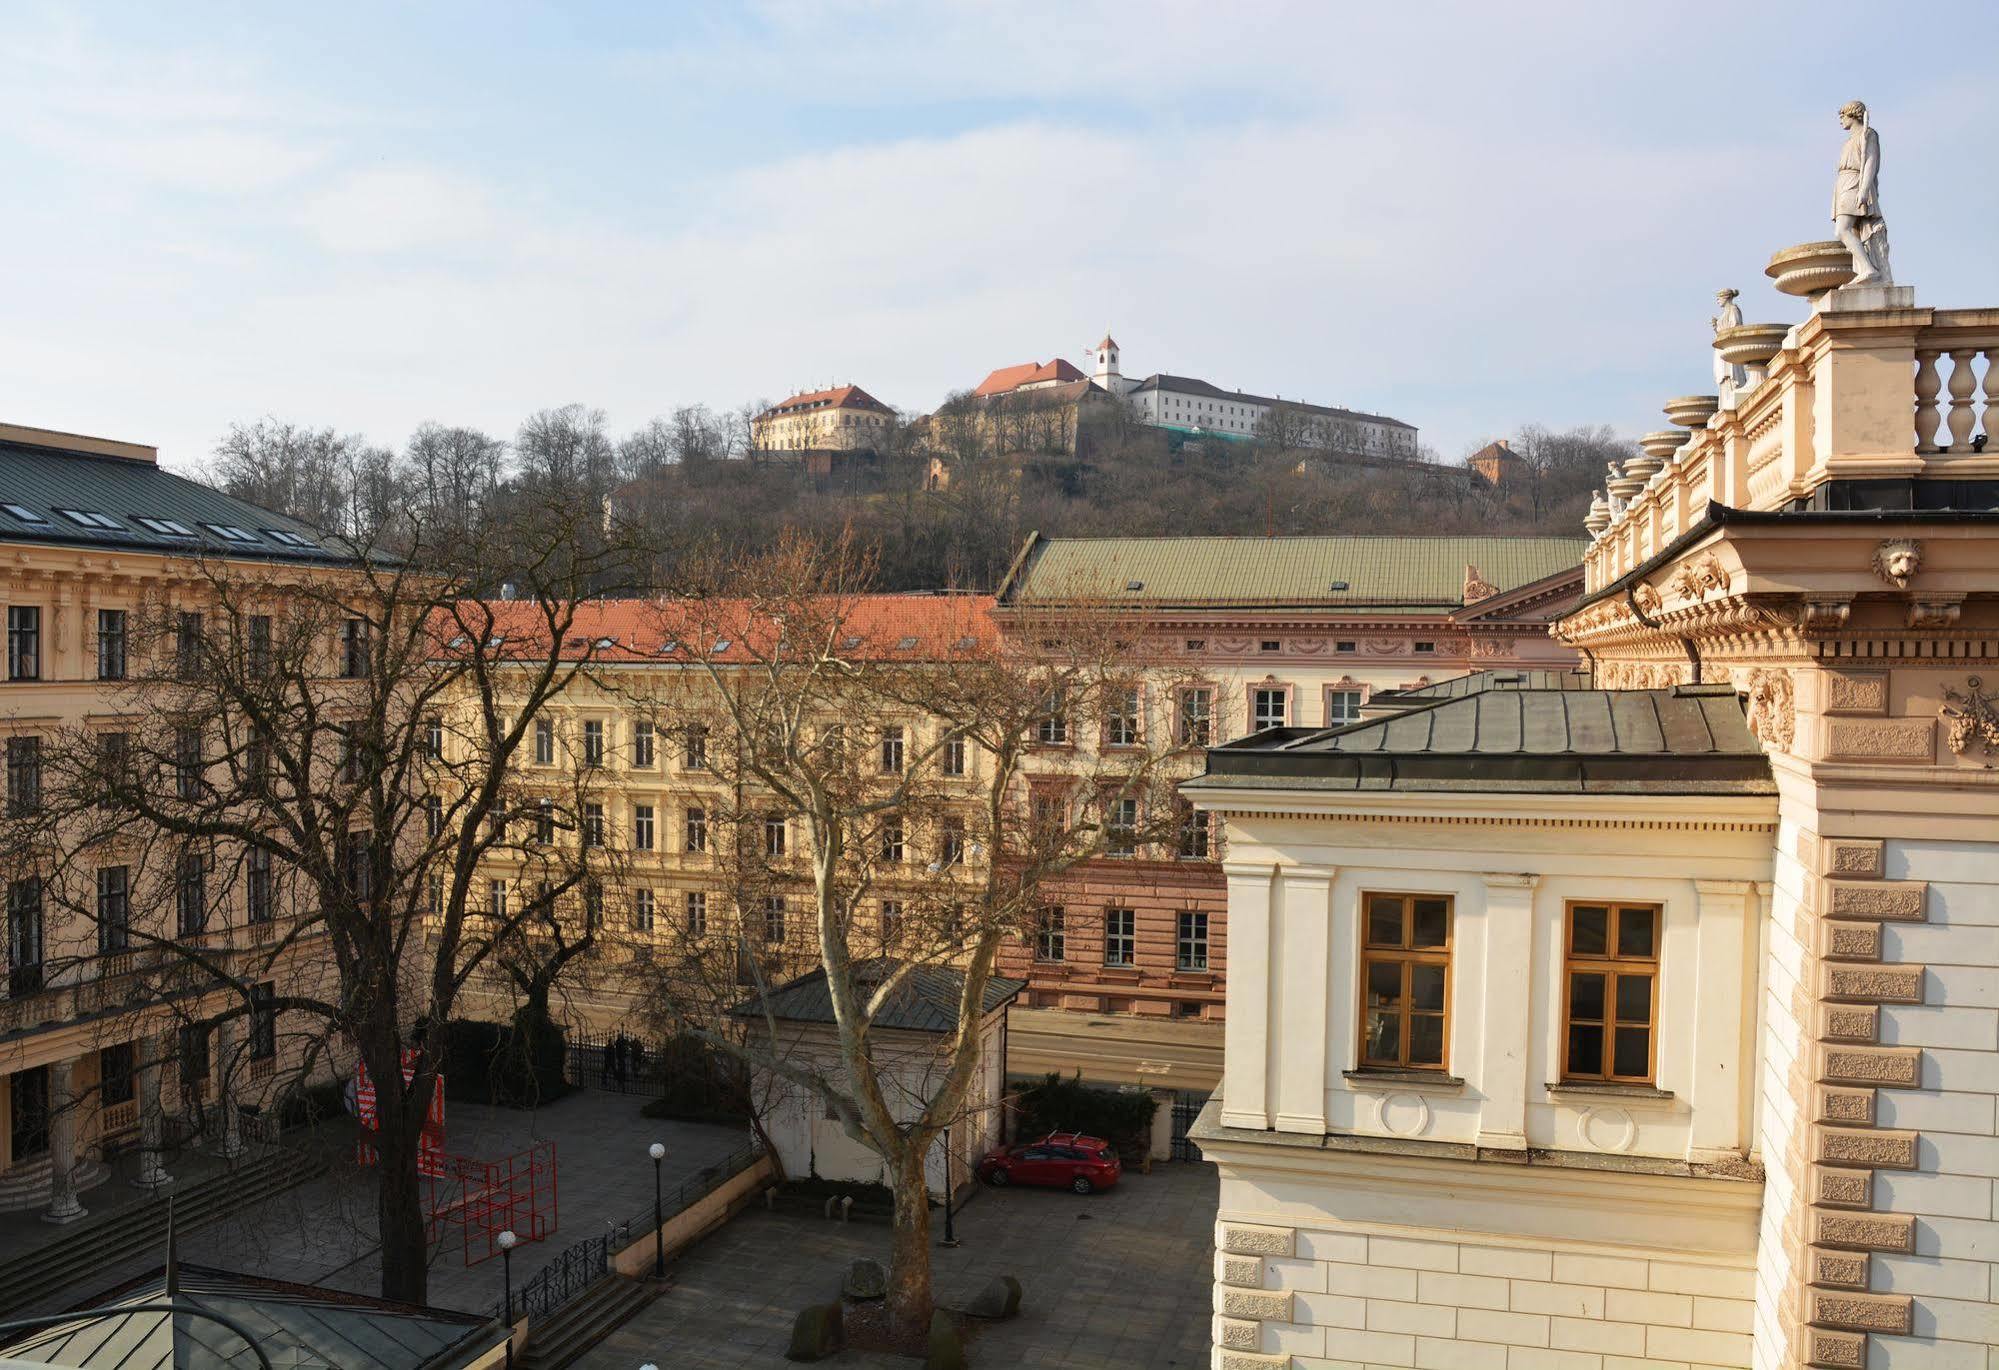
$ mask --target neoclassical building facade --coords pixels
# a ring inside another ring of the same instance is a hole
[[[1194,1134],[1221,1172],[1214,1326],[1216,1366],[1793,1367],[1986,1367],[1993,1363],[1999,1039],[1999,455],[1986,453],[1998,389],[1999,311],[1919,308],[1907,286],[1855,286],[1836,243],[1779,252],[1769,274],[1807,304],[1801,320],[1724,329],[1716,349],[1745,372],[1719,395],[1678,397],[1592,510],[1583,597],[1552,628],[1588,665],[1583,688],[1494,673],[1380,705],[1360,724],[1261,735],[1218,749],[1185,793],[1226,828],[1232,978],[1223,1085]]]

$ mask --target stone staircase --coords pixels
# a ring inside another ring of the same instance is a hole
[[[163,1262],[168,1216],[167,1194],[174,1196],[174,1227],[185,1234],[227,1213],[240,1210],[323,1174],[329,1168],[325,1159],[274,1148],[192,1182],[174,1185],[160,1194],[95,1213],[46,1242],[0,1265],[0,1309],[25,1311],[61,1296],[61,1305],[72,1305],[118,1281],[121,1266],[148,1253]]]
[[[0,1178],[0,1212],[15,1212],[48,1207],[52,1192],[53,1160],[45,1155],[35,1161],[9,1168]],[[104,1182],[110,1173],[104,1165],[94,1160],[82,1160],[76,1166],[73,1176],[76,1191],[80,1194]]]
[[[562,1370],[657,1298],[658,1288],[612,1272],[568,1303],[545,1323],[531,1326],[523,1352],[518,1359],[521,1370]]]

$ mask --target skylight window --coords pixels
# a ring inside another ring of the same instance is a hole
[[[236,543],[255,543],[259,541],[256,535],[240,527],[205,522],[202,527],[228,541]]]
[[[918,639],[913,636],[906,636],[899,639],[897,645],[897,650],[904,651],[914,650],[918,644]]]
[[[262,532],[273,541],[285,546],[309,549],[316,549],[316,543],[296,533],[281,529],[263,528]]]
[[[718,638],[713,646],[712,651],[718,653],[726,651],[731,645],[731,640],[727,638]]]
[[[51,525],[49,520],[32,510],[18,504],[6,503],[0,505],[0,509],[18,521],[34,526],[46,527]]]
[[[123,525],[109,516],[95,511],[59,507],[54,511],[81,526],[94,529],[123,531]]]
[[[673,639],[668,639],[663,641],[658,649],[660,653],[665,654],[671,653],[677,650],[679,645],[677,641]]]
[[[133,518],[140,526],[161,536],[188,538],[194,537],[194,532],[179,520],[135,514]]]
[[[846,650],[850,651],[859,648],[862,642],[862,638],[858,636],[847,636],[842,639],[842,650]]]

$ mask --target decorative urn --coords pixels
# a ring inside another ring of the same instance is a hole
[[[1593,494],[1588,513],[1584,521],[1584,526],[1593,538],[1600,537],[1612,521],[1609,505],[1602,490]]]
[[[1850,251],[1837,240],[1821,240],[1796,245],[1773,254],[1766,268],[1766,274],[1779,292],[1800,297],[1815,298],[1849,283],[1854,277]]]
[[[1767,368],[1769,362],[1781,348],[1791,326],[1784,324],[1745,324],[1719,330],[1715,335],[1713,346],[1723,359],[1733,365],[1741,365],[1760,374]]]
[[[1690,395],[1673,398],[1663,406],[1663,412],[1671,423],[1686,429],[1698,429],[1704,427],[1708,420],[1719,410],[1719,395]]]

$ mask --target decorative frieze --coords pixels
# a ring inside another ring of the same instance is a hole
[[[1934,723],[1925,719],[1828,719],[1826,727],[1827,757],[1833,760],[1865,760],[1930,764],[1934,761],[1935,748]]]
[[[1970,676],[1963,691],[1950,686],[1943,687],[1944,702],[1939,706],[1939,716],[1945,724],[1945,741],[1952,753],[1958,756],[1999,754],[1999,702],[1983,689],[1981,677]]]
[[[1824,710],[1829,715],[1885,715],[1888,707],[1888,676],[1886,672],[1862,672],[1828,671],[1823,674]]]

